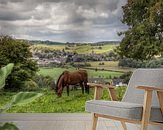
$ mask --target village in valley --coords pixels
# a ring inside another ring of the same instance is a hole
[[[91,44],[90,52],[81,53],[80,51],[79,53],[73,49],[77,46],[83,47],[87,49],[86,47],[90,45],[88,44],[84,44],[78,43],[76,44],[72,43],[74,44],[69,43],[68,45],[66,44],[60,46],[64,48],[55,49],[51,49],[50,46],[54,46],[56,45],[51,45],[44,47],[36,46],[31,49],[33,55],[33,59],[36,60],[39,66],[55,66],[59,64],[63,64],[75,62],[83,62],[100,61],[117,61],[119,57],[118,56],[114,51],[114,50],[107,51],[103,53],[98,52],[97,54],[94,50],[94,49],[98,50],[102,50],[102,46],[104,46],[104,44],[99,44],[95,45]],[[116,43],[115,45],[111,44],[111,46],[116,46]]]

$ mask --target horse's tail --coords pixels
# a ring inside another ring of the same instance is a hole
[[[85,92],[89,94],[89,85],[87,85],[88,81],[88,74],[86,70],[81,70],[80,72],[82,73],[83,79],[85,90]]]
[[[86,70],[79,70],[79,73],[83,76],[84,82],[88,82],[88,74]]]

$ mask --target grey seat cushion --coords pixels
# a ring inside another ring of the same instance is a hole
[[[142,116],[143,106],[140,104],[124,102],[111,101],[99,100],[91,100],[86,102],[86,111],[95,113],[105,115],[116,117],[118,117],[133,120],[141,120]],[[151,113],[151,121],[159,122],[163,122],[163,117],[161,113],[160,108],[156,107],[153,107]]]

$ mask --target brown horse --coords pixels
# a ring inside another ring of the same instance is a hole
[[[69,85],[73,85],[80,84],[80,85],[82,89],[82,94],[84,94],[84,87],[85,89],[85,90],[88,94],[89,92],[89,86],[87,86],[88,79],[88,75],[86,70],[80,70],[78,71],[73,72],[65,71],[59,76],[59,77],[57,81],[56,88],[56,92],[59,97],[63,96],[62,95],[63,88],[66,86],[67,88],[67,94],[69,97]]]

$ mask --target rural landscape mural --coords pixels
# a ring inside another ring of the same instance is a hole
[[[68,1],[64,0],[17,0],[0,0],[0,89],[0,112],[15,113],[85,113],[85,101],[93,99],[94,93],[94,88],[87,85],[87,83],[95,83],[115,86],[119,102],[125,93],[128,82],[133,71],[137,68],[163,68],[163,4],[161,0],[152,1],[116,0],[100,0],[72,0]],[[104,89],[102,99],[111,100],[107,90]]]

